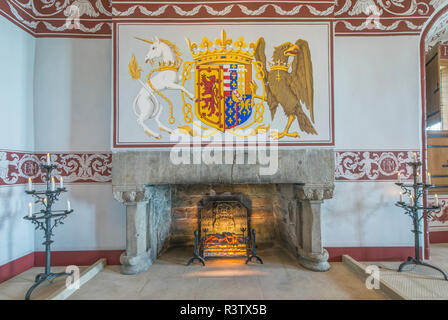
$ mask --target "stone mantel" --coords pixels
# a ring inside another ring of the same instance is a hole
[[[112,156],[112,183],[114,198],[125,205],[127,218],[127,247],[121,258],[122,272],[126,274],[133,274],[145,271],[157,257],[167,238],[171,221],[171,185],[216,184],[286,184],[294,186],[294,196],[297,202],[296,221],[302,221],[295,242],[295,252],[301,265],[314,271],[325,271],[329,269],[328,254],[322,246],[321,237],[321,205],[323,200],[332,198],[334,186],[334,150],[325,148],[306,148],[294,150],[278,150],[278,168],[273,175],[263,175],[260,169],[269,166],[257,164],[237,164],[235,156],[231,164],[174,164],[171,160],[169,151],[126,151],[114,152]]]
[[[143,190],[145,185],[172,184],[274,184],[279,183],[304,184],[332,190],[334,185],[334,149],[310,148],[309,149],[283,150],[278,150],[278,171],[273,175],[260,175],[260,168],[267,165],[252,164],[172,164],[169,151],[126,151],[112,153],[112,184],[115,191],[138,191]]]

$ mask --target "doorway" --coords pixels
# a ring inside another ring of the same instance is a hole
[[[436,204],[442,205],[442,209],[436,212],[433,217],[428,220],[426,225],[427,237],[426,245],[433,243],[448,243],[448,6],[436,13],[424,30],[422,38],[424,53],[424,78],[425,83],[424,114],[426,141],[426,160],[427,180],[436,186],[429,190],[426,200],[427,205]]]

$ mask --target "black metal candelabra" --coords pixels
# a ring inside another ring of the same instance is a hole
[[[26,193],[31,195],[36,198],[35,203],[39,203],[43,205],[43,209],[36,213],[31,212],[23,218],[30,221],[36,225],[35,230],[40,229],[44,231],[45,258],[45,272],[37,275],[35,279],[35,283],[30,287],[26,294],[25,299],[29,300],[32,293],[35,288],[47,280],[51,280],[57,277],[66,275],[68,276],[73,274],[73,272],[69,273],[64,272],[56,273],[51,272],[50,250],[50,246],[53,242],[52,238],[53,234],[53,229],[57,226],[64,223],[63,221],[73,210],[69,208],[66,210],[53,210],[52,208],[53,204],[57,201],[61,193],[67,192],[66,187],[60,187],[56,188],[52,182],[52,171],[58,166],[54,164],[40,164],[40,169],[45,171],[46,189],[41,191],[31,190],[27,190]]]
[[[399,207],[404,209],[406,214],[412,218],[413,224],[414,241],[415,257],[408,257],[407,261],[401,263],[398,269],[398,272],[403,271],[404,267],[408,265],[419,265],[429,267],[441,272],[446,280],[448,280],[448,276],[446,272],[437,267],[434,266],[423,261],[420,254],[420,245],[421,223],[423,219],[430,218],[433,211],[441,210],[440,206],[423,207],[419,205],[420,200],[426,192],[426,190],[435,187],[431,184],[423,184],[418,176],[418,168],[423,164],[417,160],[413,162],[406,163],[413,168],[413,174],[414,180],[413,184],[407,184],[399,182],[395,184],[400,186],[404,193],[404,195],[408,195],[411,203],[407,204],[402,199],[403,193],[396,205]]]

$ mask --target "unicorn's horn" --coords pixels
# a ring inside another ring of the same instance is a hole
[[[148,43],[153,44],[154,42],[154,41],[143,39],[138,37],[134,37],[137,39]]]

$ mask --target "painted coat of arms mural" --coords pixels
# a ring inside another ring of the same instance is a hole
[[[119,48],[120,57],[119,64],[123,65],[127,54],[127,77],[120,71],[119,81],[126,81],[127,87],[125,94],[130,98],[130,89],[135,93],[124,107],[120,86],[120,106],[118,115],[123,115],[126,108],[128,121],[125,126],[119,125],[119,136],[129,124],[129,110],[134,112],[134,133],[137,126],[145,135],[144,139],[140,134],[138,140],[141,144],[167,141],[173,133],[196,137],[212,137],[216,135],[229,134],[241,138],[263,134],[270,139],[291,142],[313,142],[313,136],[316,142],[328,141],[331,145],[331,75],[317,78],[326,81],[316,89],[315,69],[329,71],[331,60],[326,61],[327,68],[317,68],[312,56],[309,42],[298,35],[291,35],[283,42],[280,36],[275,43],[268,37],[261,35],[250,40],[241,35],[231,37],[226,29],[231,29],[235,35],[235,28],[221,27],[214,37],[201,36],[199,32],[187,35],[180,42],[178,33],[171,36],[156,34],[156,29],[149,37],[141,36],[142,32],[128,32],[126,50]],[[320,108],[315,108],[316,96],[321,93]],[[327,89],[322,96],[322,88]]]

